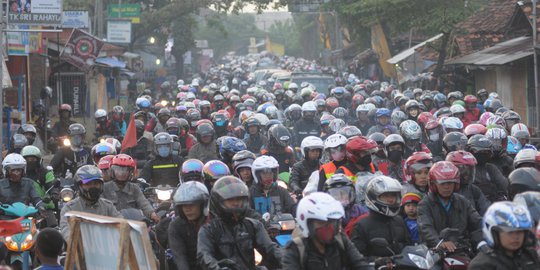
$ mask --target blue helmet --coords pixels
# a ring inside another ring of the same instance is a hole
[[[227,137],[223,139],[222,139],[220,144],[219,147],[219,153],[221,158],[225,161],[232,161],[233,156],[237,153],[243,150],[247,150],[246,143],[245,145],[244,141],[238,138],[234,137]]]
[[[385,108],[379,108],[378,110],[377,108],[376,114],[376,118],[383,117],[381,116],[386,116],[390,118],[391,116],[391,111],[389,109]]]
[[[533,228],[533,221],[527,208],[517,203],[506,201],[494,202],[487,210],[483,218],[482,227],[483,236],[487,243],[491,247],[495,247],[499,245],[498,232],[524,231],[527,232]]]

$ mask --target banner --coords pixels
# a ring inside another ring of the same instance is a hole
[[[379,23],[377,23],[372,26],[371,31],[371,36],[372,48],[377,54],[379,59],[379,63],[386,77],[395,78],[396,76],[394,67],[386,61],[392,57],[390,51],[382,25]]]
[[[110,4],[107,9],[109,18],[113,18],[130,19],[132,23],[136,24],[140,23],[141,4],[124,4],[120,5],[116,4]]]
[[[94,64],[97,57],[100,51],[104,44],[104,42],[97,38],[91,35],[84,31],[78,29],[74,29],[71,35],[69,40],[62,51],[61,56],[62,59],[79,68],[86,71],[90,69]]]
[[[62,0],[8,0],[8,5],[9,3],[7,15],[8,19],[8,24],[40,25],[43,26],[60,26],[62,22]]]
[[[88,29],[89,27],[89,18],[88,11],[64,11],[62,17],[62,28],[77,28]]]

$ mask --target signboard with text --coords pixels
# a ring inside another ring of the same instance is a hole
[[[131,42],[132,21],[126,20],[109,20],[107,23],[107,41],[111,43],[128,44]]]
[[[8,23],[11,24],[37,25],[46,26],[60,26],[62,22],[62,0],[28,0],[24,1],[18,0],[10,0],[7,13]]]
[[[64,11],[62,17],[62,28],[75,28],[88,29],[89,27],[89,15],[88,11],[84,11],[80,10],[82,11]]]
[[[108,5],[107,13],[109,18],[113,18],[130,19],[132,23],[136,23],[136,24],[140,23],[140,20],[141,8],[140,4],[124,4],[120,5],[116,4],[112,4]]]

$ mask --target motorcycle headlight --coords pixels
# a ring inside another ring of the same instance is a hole
[[[286,220],[284,221],[279,221],[279,223],[281,227],[281,229],[285,231],[294,230],[296,224],[294,220]]]
[[[258,265],[262,262],[262,258],[263,259],[261,254],[255,249],[254,250],[254,254],[255,264]]]
[[[63,145],[66,146],[70,146],[71,144],[71,143],[70,139],[66,138],[63,140]]]
[[[5,246],[11,251],[19,251],[18,245],[11,236],[6,236],[3,241]]]
[[[421,256],[413,254],[408,254],[410,260],[420,269],[428,269],[432,267],[432,264],[431,267],[427,259]]]
[[[74,191],[70,188],[63,188],[60,192],[60,197],[64,202],[68,202],[72,200],[74,197]]]
[[[170,199],[172,195],[172,189],[163,190],[157,189],[155,191],[158,199],[161,201],[166,201]]]
[[[21,250],[24,251],[28,250],[33,247],[34,241],[32,234],[28,234],[23,242],[21,246]]]
[[[161,102],[160,102],[163,107],[166,107],[168,105],[168,101],[166,100],[161,100]]]

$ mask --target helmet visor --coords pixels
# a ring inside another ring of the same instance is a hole
[[[120,166],[116,165],[112,165],[111,168],[111,170],[115,179],[117,180],[124,181],[128,180],[129,177],[132,171],[132,168],[128,167]]]
[[[341,203],[343,207],[346,207],[355,202],[355,193],[352,187],[350,186],[340,186],[342,187],[337,187],[329,189],[327,192],[335,199]]]

